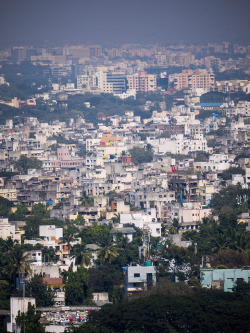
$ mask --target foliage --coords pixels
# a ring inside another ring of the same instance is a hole
[[[96,244],[101,245],[103,244],[103,240],[109,238],[110,226],[100,225],[97,226],[91,228],[85,227],[84,227],[79,234],[78,237],[81,237],[83,246],[84,245],[89,244]]]
[[[194,159],[195,162],[207,162],[209,159],[209,154],[203,151],[199,151],[197,152],[196,153],[196,157]]]
[[[118,257],[119,255],[119,251],[123,251],[114,244],[112,244],[111,237],[113,236],[110,236],[107,242],[105,242],[104,246],[99,250],[98,255],[99,260],[103,263],[107,263],[111,264],[112,259]]]
[[[148,147],[145,149],[137,147],[135,147],[130,150],[129,149],[130,156],[131,154],[131,159],[134,164],[148,163],[152,161],[153,159],[153,152],[151,147]]]
[[[220,212],[224,215],[226,215],[230,214],[230,208],[232,214],[236,214],[242,211],[246,211],[250,206],[250,190],[248,189],[242,189],[242,187],[238,185],[236,186],[229,186],[220,190],[220,192],[218,193],[213,194],[210,204],[211,206],[217,213]],[[227,211],[226,212],[226,207],[228,207]]]
[[[57,144],[66,144],[70,145],[73,144],[77,144],[77,141],[73,140],[67,140],[64,136],[60,135],[56,136],[53,136],[48,138],[48,140],[56,140],[57,142]]]
[[[73,332],[134,332],[154,333],[159,332],[191,332],[196,333],[205,331],[209,333],[218,332],[247,332],[249,325],[248,315],[249,307],[249,298],[239,300],[236,295],[213,290],[196,289],[186,296],[184,293],[166,295],[162,293],[151,294],[134,300],[128,301],[113,305],[106,305],[99,311],[92,314],[87,326],[88,330],[83,326],[78,330],[74,328]]]
[[[193,243],[197,243],[198,256],[203,255],[207,255],[230,249],[247,255],[250,249],[250,243],[249,234],[246,234],[244,226],[237,224],[237,219],[230,213],[228,216],[221,212],[220,216],[219,223],[218,223],[212,219],[208,219],[203,221],[199,228],[199,232],[195,231],[186,231],[182,236],[182,240],[192,240]],[[234,254],[231,258],[233,265],[236,261],[232,258],[236,255]],[[228,260],[230,260],[230,256],[228,254]],[[237,263],[240,264],[240,261]]]
[[[196,119],[203,120],[207,118],[213,117],[212,116],[214,111],[209,110],[205,110],[201,109],[199,112],[199,113],[196,117]]]
[[[234,174],[238,174],[245,175],[245,170],[240,167],[231,167],[228,169],[223,171],[221,175],[221,177],[225,180],[230,180],[232,179],[232,175]]]
[[[75,224],[78,225],[84,225],[85,223],[85,221],[82,215],[77,215],[77,217],[74,221]]]
[[[94,198],[93,196],[89,196],[86,191],[87,190],[83,190],[80,198],[81,204],[86,207],[88,207],[93,206],[94,202]]]
[[[103,264],[103,265],[95,267],[89,269],[89,287],[91,290],[91,292],[109,292],[110,295],[112,295],[116,287],[124,284],[124,278],[122,272],[121,266],[117,267],[115,265]]]
[[[76,272],[73,272],[71,268],[64,274],[65,290],[65,297],[66,305],[82,305],[86,302],[89,297],[88,280],[89,278],[88,273],[86,269],[82,267],[78,267]]]
[[[8,217],[8,216],[10,212],[11,207],[15,206],[14,205],[13,202],[9,201],[10,200],[3,198],[5,197],[0,196],[0,216],[7,217]]]
[[[18,325],[21,329],[21,333],[35,333],[33,332],[39,333],[43,333],[45,332],[45,328],[40,322],[41,315],[40,313],[35,311],[35,307],[30,305],[29,304],[27,313],[22,313],[19,311],[16,319],[17,327]]]
[[[86,251],[85,246],[82,244],[75,244],[72,249],[71,253],[72,257],[75,257],[75,263],[76,265],[80,265],[84,267],[89,265],[91,261],[91,257],[92,257],[90,252],[88,251]]]
[[[86,156],[87,150],[86,152],[86,147],[82,147],[79,151],[78,154],[79,156],[85,158]]]
[[[250,258],[246,258],[248,257],[243,253],[235,250],[229,249],[223,249],[216,253],[210,255],[210,263],[211,267],[216,267],[220,265],[222,265],[226,267],[227,268],[237,268],[246,266],[250,265]]]
[[[15,162],[15,168],[20,171],[26,174],[28,171],[28,169],[41,169],[42,165],[42,161],[39,160],[35,157],[30,157],[30,158],[24,155],[21,155],[19,159]]]
[[[17,205],[17,208],[14,214],[12,214],[11,219],[15,221],[24,221],[26,220],[26,216],[29,212],[29,211],[26,205],[24,204],[20,205]]]
[[[46,287],[46,286],[43,282],[43,280],[41,276],[35,275],[26,285],[26,296],[29,297],[35,297],[36,299],[36,305],[37,307],[41,307],[52,306],[54,303],[54,294],[52,290]]]
[[[226,96],[224,93],[218,92],[209,92],[202,95],[201,94],[200,102],[203,103],[223,103]]]
[[[219,128],[219,129],[211,131],[206,135],[212,135],[221,137],[226,135],[228,132],[227,130],[223,128]]]
[[[33,204],[30,216],[28,216],[26,220],[26,224],[24,228],[25,232],[26,239],[30,239],[34,238],[39,237],[39,226],[41,225],[48,224],[47,219],[49,217],[49,213],[48,206],[43,205],[42,203],[39,203],[34,205]]]
[[[198,279],[199,273],[199,258],[195,257],[194,252],[194,247],[190,247],[186,249],[175,245],[172,245],[167,248],[162,246],[162,249],[158,250],[158,256],[155,254],[157,261],[157,278],[168,278],[175,282],[177,278],[180,281],[186,281],[191,275],[197,279]]]
[[[171,136],[171,135],[170,131],[164,131],[156,138],[160,139],[158,138],[170,138]]]

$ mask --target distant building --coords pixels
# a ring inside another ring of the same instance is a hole
[[[213,73],[209,72],[205,69],[198,69],[194,71],[189,69],[185,70],[181,70],[183,71],[179,74],[175,74],[171,75],[170,80],[174,82],[174,87],[176,90],[191,89],[195,89],[199,88],[208,90],[214,86],[215,81],[215,77]]]
[[[250,282],[250,269],[239,268],[233,269],[219,269],[208,268],[204,269],[201,269],[200,280],[201,283],[203,287],[213,289],[218,289],[222,290],[226,292],[232,292],[233,289],[236,283],[241,281]]]
[[[152,74],[147,74],[147,72],[139,72],[138,74],[130,75],[127,76],[128,82],[128,89],[131,90],[131,89],[136,91],[137,92],[141,92],[156,91],[157,86],[156,75]]]

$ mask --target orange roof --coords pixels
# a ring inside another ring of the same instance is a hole
[[[43,283],[46,283],[50,285],[56,285],[63,284],[63,282],[62,278],[43,278]]]

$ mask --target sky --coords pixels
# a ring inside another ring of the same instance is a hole
[[[34,0],[0,0],[0,44],[37,43],[47,40],[53,43],[99,43],[103,45],[113,45],[127,43],[168,43],[181,41],[186,42],[212,42],[229,41],[241,43],[249,43],[250,21],[249,17],[250,11],[250,0],[171,0]]]

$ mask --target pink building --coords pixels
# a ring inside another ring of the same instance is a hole
[[[189,89],[193,89],[200,88],[210,90],[210,88],[214,86],[215,82],[215,77],[213,73],[208,73],[206,69],[198,69],[194,71],[189,69],[187,70],[182,70],[182,73],[174,75],[174,86],[176,90]]]
[[[157,87],[156,80],[156,75],[147,74],[147,72],[139,72],[138,74],[130,75],[127,76],[128,82],[128,89],[130,90],[132,89],[137,91],[135,92],[142,92],[155,91]]]

